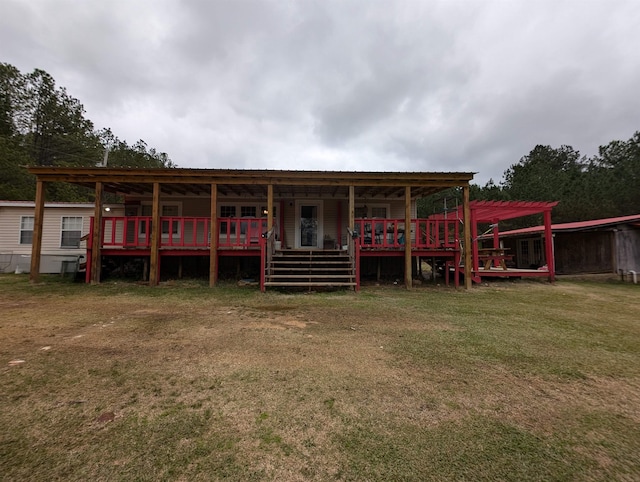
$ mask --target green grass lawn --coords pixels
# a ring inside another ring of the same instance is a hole
[[[426,285],[409,291],[397,286],[369,287],[359,292],[293,293],[267,292],[227,284],[211,289],[196,281],[172,282],[156,288],[112,281],[95,287],[46,276],[42,284],[30,286],[25,275],[0,275],[0,480],[470,480],[594,480],[640,480],[640,286],[615,282],[559,281],[552,285],[540,281],[498,282],[464,291]]]

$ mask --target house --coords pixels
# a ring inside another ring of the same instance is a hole
[[[96,199],[87,248],[87,282],[99,283],[105,259],[118,262],[135,257],[143,264],[143,274],[153,286],[169,275],[179,275],[186,262],[208,270],[209,284],[215,285],[221,270],[234,266],[251,266],[263,289],[274,286],[359,286],[362,265],[374,263],[390,263],[403,275],[406,287],[411,287],[414,267],[420,257],[437,257],[457,266],[461,260],[461,244],[470,239],[469,223],[460,224],[455,220],[417,219],[416,199],[453,187],[461,187],[464,195],[464,206],[468,206],[470,173],[426,173],[190,169],[76,168],[34,167],[29,169],[37,180],[31,267],[31,276],[34,281],[41,265],[45,186],[50,182],[64,182],[88,187],[94,191]],[[101,200],[105,192],[115,193],[124,197],[124,211],[117,215],[105,214]]]
[[[90,231],[90,222],[95,210],[94,203],[44,203],[42,214],[42,223],[41,260],[38,273],[59,273],[70,263],[75,265],[79,257],[86,255],[86,243],[81,239]],[[0,272],[29,272],[31,264],[32,246],[35,216],[35,203],[31,201],[0,201]]]
[[[640,271],[640,214],[634,215],[551,225],[553,240],[556,272],[560,274],[599,273],[626,273]],[[541,236],[543,225],[501,232],[500,238],[506,247],[510,248],[516,254],[515,261],[518,267],[536,267],[547,263],[542,247],[543,243]]]

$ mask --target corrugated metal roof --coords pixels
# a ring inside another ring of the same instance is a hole
[[[591,229],[598,227],[602,227],[619,224],[628,223],[636,225],[640,220],[640,214],[618,217],[600,219],[568,223],[552,224],[552,232],[563,231],[575,231]],[[544,231],[544,225],[518,229],[509,231],[500,232],[501,237],[538,233]]]
[[[413,198],[432,194],[451,187],[466,186],[473,177],[473,173],[412,172],[321,171],[244,170],[222,169],[185,169],[84,168],[30,167],[29,172],[36,175],[38,180],[44,182],[65,182],[92,188],[99,182],[105,191],[130,195],[151,195],[155,183],[159,184],[162,194],[208,196],[214,183],[221,195],[265,198],[269,185],[273,186],[275,196],[323,195],[345,197],[352,185],[356,190],[356,197],[404,197],[405,187],[411,187],[411,194]]]

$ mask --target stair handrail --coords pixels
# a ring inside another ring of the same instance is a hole
[[[271,271],[272,257],[275,252],[275,226],[272,226],[269,230],[265,232],[261,235],[263,239],[264,247],[263,253],[264,261],[264,268],[262,274],[262,278],[267,277],[271,275]]]
[[[347,232],[349,233],[348,242],[348,254],[351,261],[353,272],[355,276],[356,281],[356,285],[355,290],[359,292],[359,283],[360,279],[359,268],[359,245],[358,241],[359,233],[349,227],[347,227]]]

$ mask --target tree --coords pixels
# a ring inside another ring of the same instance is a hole
[[[591,177],[591,189],[595,190],[607,211],[607,216],[616,216],[636,214],[640,212],[640,132],[635,132],[631,139],[627,141],[612,141],[608,145],[599,147],[599,154],[592,159],[589,166]]]
[[[64,87],[57,88],[53,77],[43,70],[37,69],[28,74],[23,74],[10,64],[0,63],[0,156],[0,166],[2,173],[0,180],[0,199],[11,199],[22,200],[33,199],[35,188],[35,179],[25,170],[23,166],[80,167],[94,167],[102,160],[106,149],[111,149],[109,165],[115,167],[136,167],[159,168],[175,167],[167,154],[158,152],[141,140],[132,146],[118,139],[108,128],[96,131],[92,122],[86,118],[83,105],[69,94]],[[93,194],[84,188],[54,183],[48,186],[48,199],[60,201],[75,201],[90,200]]]
[[[507,192],[510,198],[516,200],[547,201],[560,201],[554,212],[554,221],[562,222],[572,220],[586,219],[590,216],[588,207],[593,203],[587,188],[586,160],[580,158],[580,154],[570,146],[562,146],[557,149],[546,146],[538,145],[529,154],[505,171],[502,189]]]

